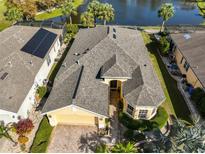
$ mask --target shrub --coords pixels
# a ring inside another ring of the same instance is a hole
[[[40,98],[44,98],[43,97],[46,93],[47,92],[47,88],[44,86],[40,86],[39,88],[38,86],[37,93],[38,94]]]
[[[16,125],[16,133],[22,135],[28,133],[30,133],[34,127],[33,122],[29,119],[20,119]]]
[[[205,115],[205,97],[201,98],[198,104],[199,104],[199,109],[203,116]]]
[[[161,37],[160,40],[160,51],[162,55],[167,55],[169,51],[170,45],[169,41],[165,38],[167,37]]]
[[[166,111],[163,107],[159,107],[157,111],[157,113],[154,118],[150,120],[152,123],[152,127],[156,128],[157,127],[161,128],[166,124],[168,119],[168,115]]]
[[[162,128],[166,123],[168,119],[168,115],[165,109],[161,107],[159,107],[156,115],[153,119],[149,120],[136,120],[128,116],[126,113],[120,112],[119,117],[119,122],[123,124],[123,125],[129,129],[134,130],[146,131],[150,131],[155,129]]]
[[[78,25],[74,24],[67,24],[66,29],[67,33],[69,33],[75,35],[78,31],[79,30]]]
[[[192,93],[191,98],[196,104],[198,104],[200,100],[204,95],[205,97],[205,93],[203,89],[201,88],[198,88],[194,89]]]
[[[129,140],[133,140],[134,136],[134,131],[130,129],[129,129],[125,131],[123,135],[124,135],[125,138]]]
[[[27,143],[29,139],[28,138],[28,137],[21,135],[18,137],[18,141],[20,144],[24,144]]]

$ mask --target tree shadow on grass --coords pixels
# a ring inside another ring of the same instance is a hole
[[[180,119],[182,119],[191,122],[191,114],[189,109],[181,93],[178,89],[177,85],[177,81],[172,78],[169,73],[158,52],[156,51],[159,49],[159,45],[157,41],[154,37],[153,35],[149,35],[151,40],[151,42],[146,44],[146,46],[148,49],[148,51],[156,57],[159,68],[162,74],[162,76],[165,82],[165,85],[167,89],[169,95],[174,109],[177,117]]]

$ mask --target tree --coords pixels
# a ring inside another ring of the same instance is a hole
[[[70,24],[72,24],[72,16],[70,15],[77,15],[77,9],[78,8],[74,7],[74,5],[72,1],[66,1],[62,6],[62,13],[66,16],[68,17],[69,15],[70,19]]]
[[[6,15],[6,19],[13,22],[21,20],[23,18],[23,14],[22,10],[21,10],[14,6],[15,7],[8,8],[5,14]]]
[[[102,144],[98,146],[97,145],[95,153],[109,153],[110,152],[107,146],[108,145]]]
[[[2,122],[0,125],[0,138],[4,137],[8,139],[14,143],[16,143],[11,137],[8,132],[10,128],[5,126]]]
[[[115,145],[114,146],[111,150],[113,153],[136,153],[137,151],[137,150],[133,143],[129,142],[128,143],[124,142],[125,143],[119,143]]]
[[[96,24],[96,19],[97,19],[99,15],[99,11],[100,7],[102,7],[101,3],[99,2],[100,1],[94,0],[88,4],[87,12],[91,13],[93,15],[94,19],[94,24]]]
[[[83,26],[92,27],[94,26],[94,17],[92,13],[88,12],[84,12],[81,16],[81,18],[80,19]]]
[[[160,38],[160,51],[162,55],[167,55],[169,51],[170,45],[169,41],[167,40],[165,36],[164,36]]]
[[[204,140],[205,142],[205,123],[203,122],[199,122],[199,120],[198,120],[193,124],[195,125],[188,125],[183,121],[179,120],[174,122],[172,135],[171,135],[170,139],[171,139],[173,145],[172,148],[174,152],[178,152],[195,153],[204,153],[205,151]]]
[[[52,6],[53,7],[54,6],[56,2],[53,0],[42,0],[38,2],[42,3],[40,4],[42,5],[47,9],[48,9],[49,12]]]
[[[159,17],[163,19],[162,25],[160,29],[160,33],[164,27],[166,21],[167,21],[172,17],[173,17],[175,12],[174,11],[174,7],[172,3],[165,3],[164,5],[163,3],[161,7],[158,11],[158,17]]]
[[[111,4],[105,3],[106,4],[101,4],[101,7],[99,7],[99,12],[98,17],[99,19],[104,21],[104,25],[106,25],[106,22],[109,22],[113,20],[114,18],[114,10]]]

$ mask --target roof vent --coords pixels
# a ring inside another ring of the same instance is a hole
[[[147,65],[148,64],[144,64],[145,68]]]
[[[79,64],[79,60],[78,61],[77,59],[76,64]]]
[[[8,63],[8,64],[11,68],[12,66],[12,64],[10,60]]]
[[[191,35],[187,33],[188,34],[184,34],[184,38],[187,40],[191,38]]]
[[[79,56],[81,54],[77,53],[74,53],[75,56]]]
[[[8,75],[8,73],[6,72],[2,74],[4,75],[1,76],[1,80],[4,80]]]
[[[66,67],[67,65],[68,64],[64,63],[63,62],[62,67]]]
[[[116,34],[113,34],[113,38],[116,39]]]
[[[31,61],[29,61],[29,64],[33,66],[33,62]]]
[[[113,32],[116,32],[116,30],[117,29],[113,28]]]

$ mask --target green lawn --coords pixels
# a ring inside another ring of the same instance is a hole
[[[1,31],[6,28],[10,26],[11,24],[11,22],[5,20],[4,13],[6,10],[5,1],[7,0],[0,0],[0,31]]]
[[[162,105],[167,111],[169,115],[173,115],[180,119],[182,119],[191,122],[191,118],[190,116],[191,114],[185,101],[182,95],[178,89],[177,87],[177,83],[169,74],[160,56],[157,51],[158,45],[153,35],[149,35],[146,33],[142,32],[142,35],[143,37],[149,52],[149,54],[155,70],[161,83],[166,99],[164,103]]]
[[[45,20],[51,18],[58,17],[56,16],[61,16],[62,14],[61,9],[59,8],[57,8],[51,11],[52,12],[47,12],[37,15],[36,14],[35,20],[39,21],[40,20]],[[75,0],[74,2],[74,6],[77,7],[81,5],[82,3],[83,5],[83,0]]]
[[[30,149],[30,152],[33,153],[45,153],[47,149],[47,145],[48,146],[51,133],[52,133],[53,127],[51,127],[47,118],[47,117],[43,116],[45,117],[43,118],[40,124],[37,132],[32,145]]]

